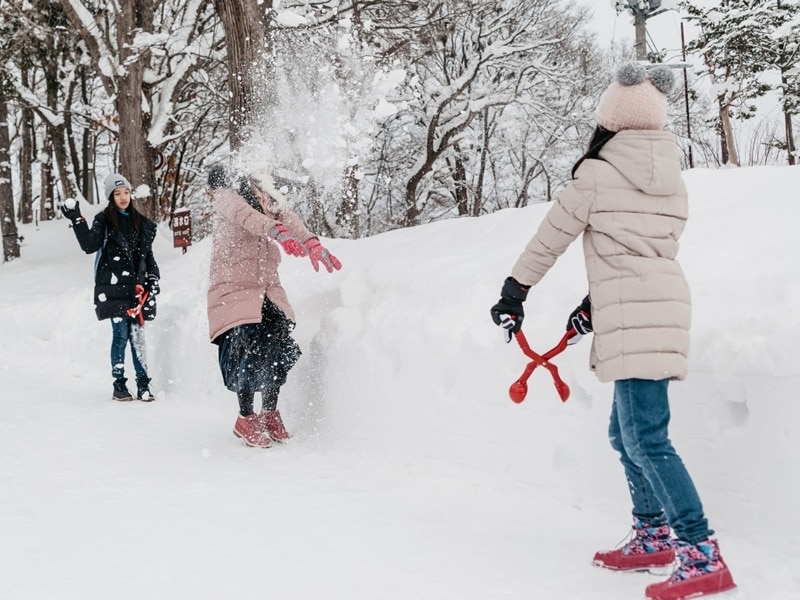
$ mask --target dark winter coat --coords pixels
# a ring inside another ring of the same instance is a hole
[[[153,222],[141,215],[138,230],[131,226],[130,217],[119,215],[120,230],[115,232],[104,211],[96,215],[91,228],[82,220],[74,225],[74,232],[82,250],[88,254],[97,252],[95,263],[95,278],[94,299],[96,316],[100,320],[118,317],[126,317],[128,309],[136,306],[135,285],[145,285],[149,277],[160,278],[160,272],[152,251],[152,244],[155,238],[157,229]],[[146,320],[152,320],[155,316],[155,302],[145,304],[143,313]]]

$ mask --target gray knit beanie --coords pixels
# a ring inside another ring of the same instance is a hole
[[[104,186],[105,198],[109,201],[115,189],[119,187],[126,187],[133,193],[133,188],[129,181],[122,175],[117,172],[106,177],[104,181]]]
[[[596,111],[596,120],[597,124],[611,131],[617,132],[625,129],[642,130],[660,130],[665,126],[667,113],[667,97],[675,84],[675,78],[671,69],[662,65],[649,68],[637,63],[628,63],[621,66],[616,73],[616,80],[606,90],[601,98]]]

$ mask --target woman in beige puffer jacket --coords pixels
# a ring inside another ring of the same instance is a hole
[[[689,289],[676,256],[688,213],[687,193],[682,178],[677,146],[673,134],[666,131],[623,130],[617,133],[599,150],[597,159],[584,160],[578,167],[575,178],[561,194],[512,270],[511,277],[527,285],[537,284],[561,254],[582,232],[594,332],[591,366],[601,381],[607,382],[634,377],[646,379],[686,378],[691,310]]]
[[[512,332],[518,332],[525,314],[522,307],[530,287],[537,284],[571,243],[582,233],[590,296],[570,315],[568,326],[581,334],[595,331],[590,362],[600,381],[615,383],[608,438],[624,468],[632,503],[633,539],[620,548],[595,553],[594,564],[613,570],[631,571],[670,566],[677,558],[680,566],[668,580],[647,586],[646,597],[652,600],[673,600],[716,593],[736,587],[706,519],[695,485],[668,437],[669,414],[668,383],[686,377],[691,313],[689,288],[676,256],[688,213],[687,193],[682,177],[675,135],[665,131],[667,97],[675,78],[666,66],[647,70],[638,64],[627,64],[618,71],[617,80],[605,91],[597,110],[597,128],[586,153],[573,168],[573,179],[561,193],[514,266],[491,313],[495,323]]]

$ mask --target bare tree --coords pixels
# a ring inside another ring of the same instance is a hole
[[[118,63],[126,69],[125,76],[113,78],[116,88],[116,107],[119,120],[120,158],[120,170],[130,178],[134,186],[142,185],[146,186],[145,194],[137,188],[137,198],[145,214],[157,219],[156,201],[155,150],[148,142],[151,114],[145,105],[152,105],[152,89],[150,84],[145,84],[144,73],[150,66],[150,51],[146,44],[137,43],[136,37],[139,32],[153,33],[153,0],[119,0],[119,12],[115,13]]]
[[[441,161],[449,162],[453,196],[458,211],[478,212],[483,199],[468,200],[468,195],[479,188],[483,194],[487,155],[474,162],[464,152],[465,148],[479,149],[478,154],[491,147],[491,140],[480,137],[493,130],[481,124],[478,117],[491,115],[513,104],[526,105],[531,112],[537,114],[540,128],[546,121],[542,114],[548,113],[553,121],[546,127],[555,140],[577,117],[578,102],[571,98],[572,107],[562,113],[560,96],[576,97],[567,91],[574,78],[568,72],[576,67],[566,59],[566,48],[579,30],[582,21],[564,7],[537,0],[518,5],[471,2],[443,2],[427,8],[432,12],[425,17],[427,26],[420,30],[419,37],[426,41],[425,52],[414,61],[417,83],[410,95],[421,98],[423,104],[415,109],[414,120],[419,124],[421,145],[410,158],[404,193],[405,213],[402,224],[407,226],[419,223],[427,201],[440,195],[426,190],[426,179],[432,177],[440,182],[442,175],[435,166]],[[466,186],[465,157],[477,166],[473,171],[480,187]]]
[[[22,106],[20,113],[20,124],[19,133],[21,138],[19,163],[21,191],[19,203],[19,212],[20,220],[23,224],[30,223],[33,219],[33,166],[35,146],[34,112],[27,106]],[[22,73],[22,81],[24,85],[28,85],[28,74],[26,68]]]
[[[515,151],[532,165],[521,193],[539,200],[563,178],[551,174],[564,147],[575,154],[575,137],[587,138],[584,73],[597,80],[604,74],[579,67],[594,42],[581,34],[580,11],[537,0],[524,3],[451,0],[427,4],[393,0],[366,0],[354,2],[299,2],[288,0],[280,4],[281,10],[292,8],[300,26],[274,29],[280,100],[296,101],[287,112],[289,119],[307,110],[306,123],[278,118],[279,129],[292,130],[280,145],[299,173],[308,164],[320,172],[320,163],[333,163],[345,172],[334,219],[326,219],[326,202],[316,194],[306,193],[309,216],[342,236],[360,235],[448,216],[481,214],[492,209],[502,188],[502,205],[508,206],[522,176],[508,158]],[[520,143],[500,130],[529,130],[528,142]],[[329,156],[304,156],[309,148],[329,150]],[[308,178],[317,182],[332,181],[330,176]],[[378,89],[382,77],[393,85]],[[340,147],[324,143],[333,139],[343,142]],[[288,21],[278,13],[276,21]],[[334,73],[327,81],[323,73]],[[331,194],[330,185],[322,193]]]
[[[158,209],[158,180],[155,173],[155,158],[167,145],[196,130],[191,126],[175,131],[175,107],[179,104],[184,106],[192,99],[184,84],[198,68],[207,66],[207,62],[199,61],[215,51],[214,37],[216,24],[208,21],[208,0],[189,0],[183,3],[147,0],[120,0],[116,3],[104,2],[100,4],[114,9],[105,10],[93,5],[88,7],[82,0],[59,0],[73,29],[80,37],[88,51],[107,98],[114,100],[115,115],[105,115],[100,120],[103,126],[117,135],[119,142],[119,168],[132,182],[137,189],[143,211],[154,218],[162,216]]]
[[[5,91],[5,81],[0,71],[0,229],[3,241],[3,263],[20,257],[20,250],[15,217],[13,195],[11,180],[9,117],[8,103]]]

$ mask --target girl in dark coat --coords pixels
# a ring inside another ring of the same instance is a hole
[[[99,320],[110,319],[112,327],[111,362],[114,381],[113,400],[126,401],[134,399],[127,387],[124,372],[126,346],[130,343],[137,384],[137,399],[150,402],[155,399],[149,388],[151,380],[147,373],[143,321],[155,319],[155,296],[159,291],[160,272],[151,248],[156,234],[156,225],[137,211],[131,201],[131,183],[121,174],[111,174],[103,183],[108,204],[102,212],[96,215],[90,229],[81,213],[77,202],[67,200],[61,208],[65,216],[72,221],[73,229],[82,250],[88,254],[96,253],[94,299],[96,316]]]

